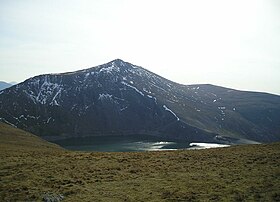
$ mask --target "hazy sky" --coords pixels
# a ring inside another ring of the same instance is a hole
[[[187,84],[209,83],[239,89],[270,92],[280,94],[280,0],[168,0],[52,0],[17,0],[0,0],[0,80],[19,82],[36,75],[47,73],[54,73],[78,70],[102,64],[118,58],[146,68],[167,78],[180,83]]]

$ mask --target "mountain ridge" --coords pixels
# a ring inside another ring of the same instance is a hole
[[[126,135],[148,134],[173,139],[179,139],[183,141],[231,142],[237,139],[246,139],[263,142],[267,142],[279,140],[280,122],[280,96],[262,93],[241,91],[207,84],[193,85],[183,85],[166,79],[139,66],[117,59],[108,63],[86,69],[65,73],[40,75],[31,78],[9,89],[0,92],[0,118],[4,121],[36,134],[40,134],[45,138],[66,138],[80,136],[121,134]],[[12,106],[7,100],[15,100]]]
[[[0,81],[0,91],[5,89],[11,87],[13,84],[2,81]]]

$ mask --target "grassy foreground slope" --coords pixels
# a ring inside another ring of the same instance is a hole
[[[237,146],[223,148],[192,151],[183,150],[179,151],[158,152],[108,153],[78,152],[66,151],[55,145],[42,140],[30,134],[0,123],[0,201],[41,201],[44,193],[61,194],[65,197],[62,201],[244,201],[280,201],[280,144]]]

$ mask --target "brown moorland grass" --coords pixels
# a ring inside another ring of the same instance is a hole
[[[0,123],[0,201],[41,201],[44,193],[62,194],[64,197],[63,201],[280,201],[280,143],[257,145],[235,146],[227,148],[222,148],[190,151],[188,150],[149,152],[107,153],[89,152],[79,152],[67,151],[26,132],[11,127]]]

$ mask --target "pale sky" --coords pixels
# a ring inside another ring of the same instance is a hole
[[[243,90],[268,92],[280,95],[280,0],[153,0],[33,0],[0,0],[0,80],[9,82],[14,81],[20,82],[28,78],[39,74],[68,72],[91,67],[119,58],[123,60],[143,67],[173,81],[184,84],[204,84],[208,83]]]

